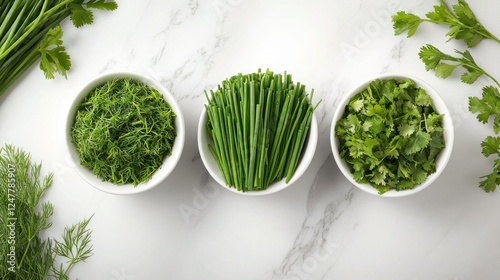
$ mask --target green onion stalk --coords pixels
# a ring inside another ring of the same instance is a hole
[[[60,25],[63,20],[69,17],[76,28],[93,22],[93,13],[90,9],[113,10],[117,8],[116,2],[103,0],[0,0],[0,96],[4,94],[35,62],[41,59],[40,66],[46,78],[53,79],[56,72],[65,77],[66,73],[71,67],[71,63],[62,43],[62,31]]]

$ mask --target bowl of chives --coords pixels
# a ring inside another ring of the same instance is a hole
[[[317,122],[311,102],[313,93],[307,95],[304,85],[293,83],[290,74],[275,74],[271,71],[259,72],[245,75],[239,74],[225,80],[215,89],[206,94],[208,102],[201,113],[198,126],[198,146],[201,158],[208,172],[218,184],[235,193],[253,196],[271,194],[284,189],[296,182],[306,170],[314,155],[318,138]]]
[[[66,142],[72,166],[81,178],[95,188],[106,193],[122,195],[137,194],[151,189],[157,186],[169,176],[176,166],[182,154],[185,138],[185,131],[183,114],[173,95],[161,83],[140,73],[130,72],[112,72],[99,75],[86,84],[75,97],[67,115],[66,126]],[[81,125],[86,131],[76,128]]]

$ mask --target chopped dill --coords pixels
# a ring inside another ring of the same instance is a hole
[[[97,176],[104,181],[110,182],[116,185],[127,184],[137,185],[148,181],[161,166],[164,159],[171,154],[176,135],[175,120],[176,116],[171,107],[156,89],[140,81],[129,78],[117,78],[108,81],[104,84],[95,88],[77,107],[77,112],[75,122],[71,130],[72,141],[76,146],[80,159],[80,164],[88,168]]]

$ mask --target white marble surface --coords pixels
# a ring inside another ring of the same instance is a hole
[[[112,13],[97,12],[94,24],[77,30],[68,22],[64,23],[64,41],[74,63],[66,81],[63,77],[47,82],[37,67],[33,67],[0,101],[0,142],[14,144],[32,153],[33,159],[43,162],[45,170],[55,172],[54,184],[45,198],[55,205],[54,226],[45,234],[58,235],[64,226],[94,214],[92,221],[94,256],[72,270],[72,278],[113,280],[156,279],[436,279],[444,280],[500,279],[500,192],[485,194],[478,186],[478,177],[489,172],[492,163],[481,155],[479,143],[493,131],[490,126],[479,123],[467,109],[467,96],[479,94],[487,79],[471,86],[459,83],[456,75],[445,81],[425,71],[416,53],[423,44],[431,43],[447,52],[465,48],[461,42],[445,42],[446,28],[424,24],[415,37],[395,36],[387,16],[400,9],[423,15],[438,1],[359,0],[351,1],[329,0],[193,0],[173,1],[151,0],[146,1],[119,1],[120,8]],[[216,85],[223,79],[239,72],[251,72],[258,68],[292,72],[294,79],[312,87],[323,102],[316,112],[320,126],[319,142],[315,157],[305,175],[290,188],[272,195],[261,197],[247,197],[235,194],[218,187],[205,170],[198,153],[196,142],[197,119],[205,101],[203,91]],[[332,157],[329,142],[329,127],[339,98],[358,83],[375,75],[388,72],[409,74],[422,78],[439,91],[451,111],[456,126],[454,151],[446,169],[431,187],[414,196],[394,199],[378,197],[364,193],[349,184],[339,171]],[[159,80],[172,91],[182,107],[186,123],[187,136],[183,155],[178,166],[160,188],[134,196],[115,196],[100,192],[88,185],[68,166],[64,138],[64,119],[73,98],[85,83],[102,72],[128,70],[144,72]],[[493,33],[500,35],[498,16],[500,2],[493,0],[468,1],[478,16]],[[499,78],[500,45],[486,41],[471,51],[478,62]]]

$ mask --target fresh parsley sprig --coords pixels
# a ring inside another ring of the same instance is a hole
[[[93,23],[93,9],[106,10],[114,10],[118,7],[116,1],[100,0],[39,0],[29,1],[16,0],[12,1],[0,1],[0,96],[29,68],[40,58],[40,68],[48,79],[54,78],[55,72],[65,77],[71,66],[70,59],[62,42],[63,33],[60,24],[65,18],[69,17],[76,28]]]
[[[446,35],[449,37],[448,41],[452,39],[461,40],[465,42],[470,48],[475,46],[484,39],[491,39],[500,43],[500,40],[485,28],[479,21],[465,0],[460,0],[450,9],[443,0],[439,0],[440,4],[434,6],[434,11],[427,13],[426,18],[422,18],[414,14],[408,13],[404,11],[397,12],[392,18],[393,22],[393,26],[396,36],[408,31],[407,37],[410,37],[414,35],[422,22],[427,22],[449,26],[449,31]]]
[[[453,72],[453,71],[459,67],[463,67],[466,71],[461,77],[461,81],[467,84],[473,84],[480,77],[484,75],[489,78],[497,84],[497,86],[500,86],[499,82],[492,76],[478,65],[469,51],[467,49],[463,52],[456,50],[454,51],[461,56],[454,56],[444,53],[435,47],[429,44],[422,47],[419,53],[419,57],[424,62],[426,71],[434,70],[436,76],[443,78],[448,78]]]

